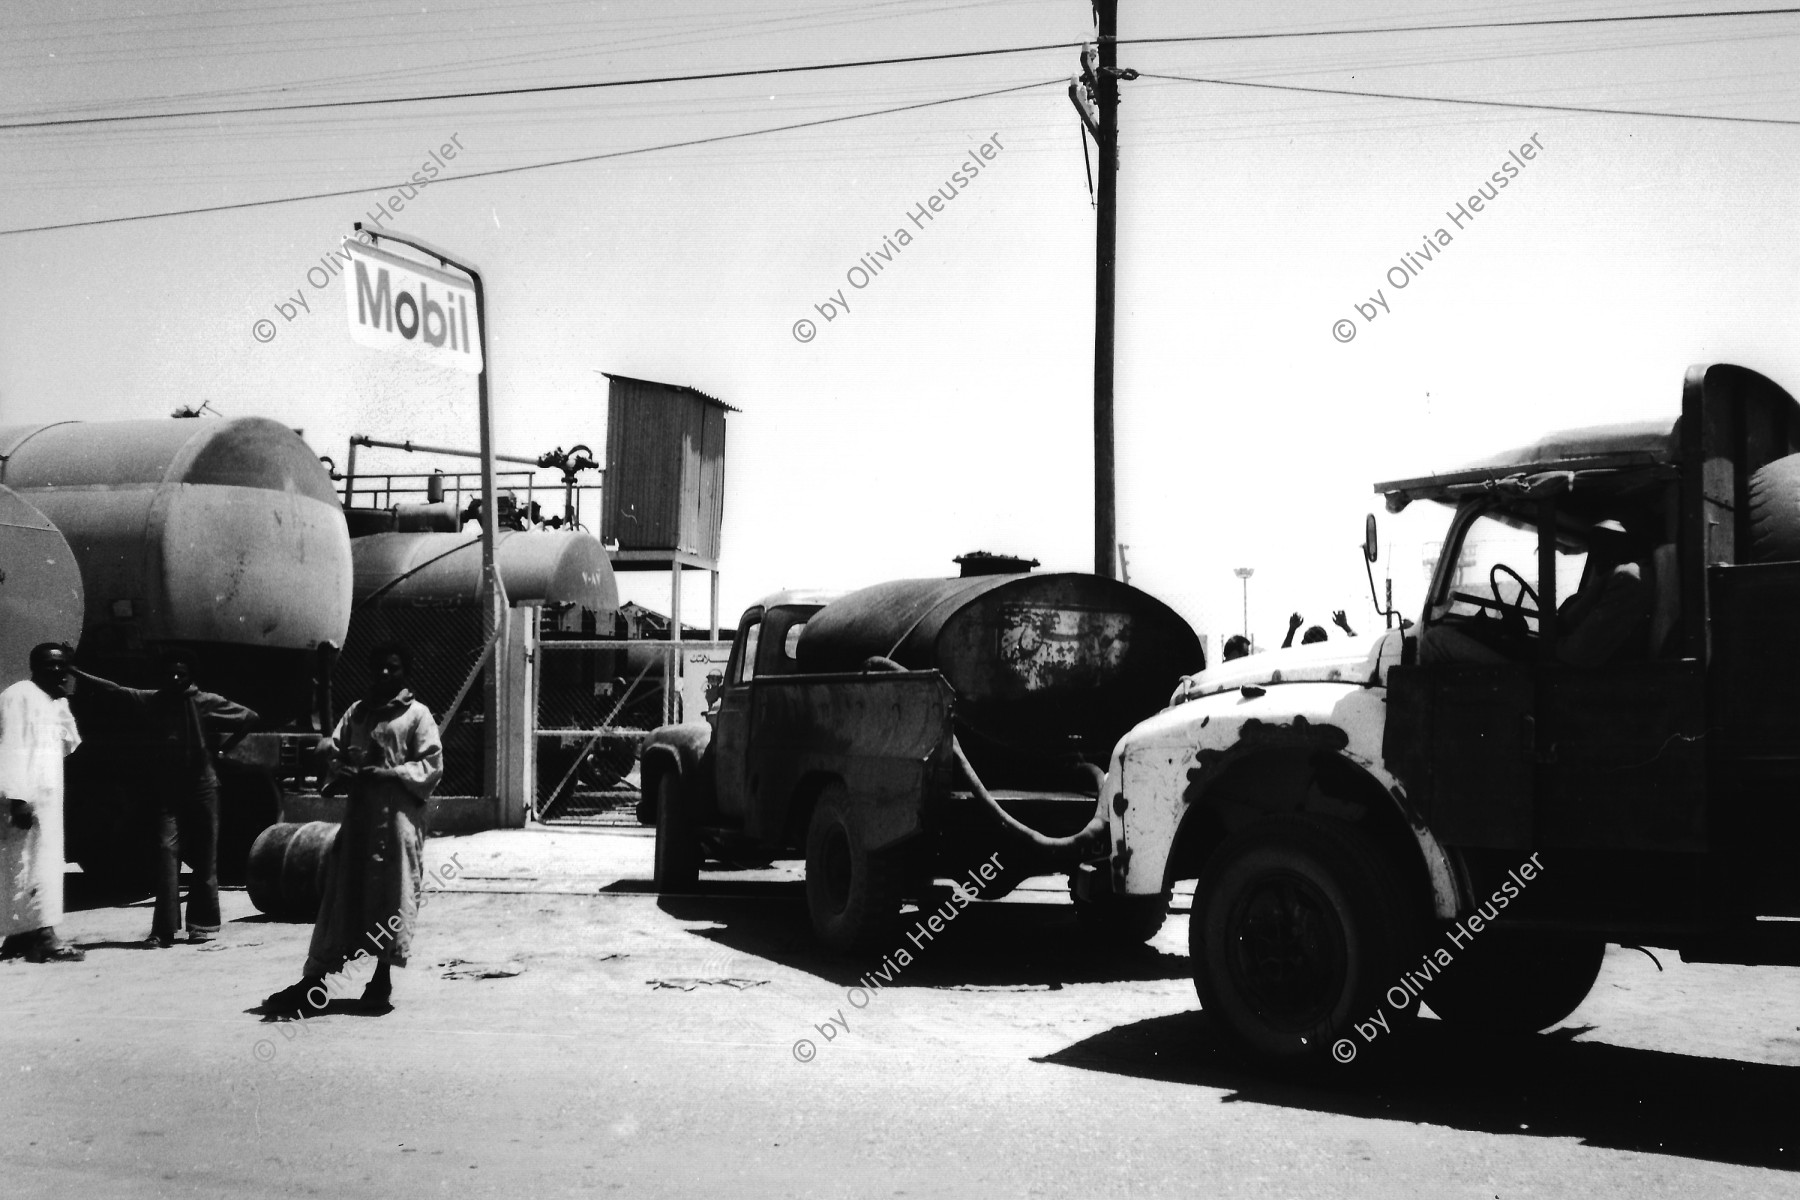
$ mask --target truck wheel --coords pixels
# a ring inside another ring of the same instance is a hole
[[[1444,1022],[1475,1031],[1498,1033],[1534,1033],[1559,1023],[1577,1009],[1589,993],[1599,973],[1605,954],[1605,941],[1586,936],[1496,931],[1455,954],[1454,962],[1425,993],[1424,1000]]]
[[[1307,1068],[1324,1062],[1357,1025],[1384,1011],[1391,1031],[1416,1012],[1416,1004],[1397,1010],[1384,1002],[1387,989],[1397,982],[1415,942],[1414,924],[1391,863],[1365,834],[1343,823],[1305,815],[1288,815],[1259,820],[1231,835],[1210,858],[1197,886],[1190,924],[1190,951],[1201,1005],[1230,1051],[1276,1067]]]
[[[870,851],[841,786],[830,788],[818,799],[810,819],[806,843],[806,897],[814,930],[827,947],[842,954],[876,949],[892,937],[897,929],[900,904],[900,863],[894,854]]]
[[[1085,899],[1076,894],[1071,877],[1071,897],[1078,925],[1086,932],[1108,943],[1140,944],[1149,941],[1162,929],[1168,913],[1169,897],[1166,893],[1154,896],[1122,896],[1107,894]]]
[[[666,895],[692,894],[697,888],[701,850],[692,815],[680,794],[680,777],[666,770],[656,774],[651,793],[655,798],[657,810],[654,869],[654,882],[658,893]]]

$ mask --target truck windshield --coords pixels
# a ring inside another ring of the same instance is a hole
[[[1466,527],[1460,541],[1452,537],[1457,556],[1453,567],[1446,573],[1432,606],[1432,620],[1449,617],[1472,617],[1485,610],[1492,613],[1495,599],[1511,607],[1522,606],[1535,628],[1536,600],[1544,591],[1538,580],[1537,527],[1512,516],[1490,511],[1475,517]],[[1571,596],[1581,580],[1587,557],[1585,548],[1562,538],[1556,557],[1556,595],[1560,600]],[[1529,586],[1533,595],[1526,596],[1522,584]]]

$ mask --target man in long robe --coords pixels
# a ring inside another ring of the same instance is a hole
[[[71,685],[68,648],[51,642],[34,647],[29,656],[30,677],[0,691],[0,907],[0,957],[24,957],[33,962],[83,960],[84,952],[59,940],[54,928],[63,916],[63,761],[81,742],[66,696]]]
[[[323,979],[356,958],[373,957],[378,965],[361,997],[364,1008],[385,1012],[391,1001],[391,966],[406,966],[422,889],[423,840],[427,829],[427,803],[443,772],[443,752],[435,719],[406,687],[411,655],[402,647],[387,643],[370,651],[370,694],[350,707],[320,749],[331,765],[330,775],[350,779],[346,811],[329,854],[324,891],[301,981],[266,998],[267,1011],[306,1015],[322,1011],[328,998]]]

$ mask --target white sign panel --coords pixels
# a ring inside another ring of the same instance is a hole
[[[469,279],[453,275],[349,238],[343,244],[350,257],[351,269],[345,273],[345,290],[349,328],[354,341],[371,348],[400,352],[436,364],[477,374],[483,365],[474,289]]]

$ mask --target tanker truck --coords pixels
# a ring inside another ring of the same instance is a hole
[[[1678,412],[1638,423],[1562,431],[1452,471],[1377,484],[1393,513],[1423,500],[1448,507],[1450,519],[1418,619],[1357,642],[1331,642],[1238,659],[1182,680],[1168,708],[1126,734],[1113,755],[1102,806],[1111,832],[1106,872],[1117,895],[1157,896],[1178,880],[1197,879],[1188,936],[1196,989],[1215,1036],[1244,1057],[1281,1068],[1366,1060],[1402,1034],[1422,1004],[1475,1037],[1542,1031],[1572,1015],[1596,981],[1608,943],[1673,949],[1689,962],[1800,966],[1800,685],[1800,405],[1773,381],[1745,368],[1713,363],[1688,370]],[[1371,565],[1380,553],[1374,516],[1367,518],[1363,554]]]
[[[737,627],[719,698],[703,721],[662,728],[645,740],[641,782],[657,813],[655,884],[665,895],[692,892],[706,856],[730,860],[804,857],[810,923],[825,945],[842,953],[884,948],[896,932],[903,900],[922,898],[939,878],[973,879],[983,899],[998,898],[1031,874],[1081,871],[1084,860],[1105,858],[1105,829],[1095,810],[1103,764],[1120,734],[1163,704],[1177,678],[1204,665],[1195,632],[1171,609],[1137,589],[1098,576],[1016,572],[896,581],[838,595],[784,591],[747,609]],[[1077,908],[1088,920],[1147,938],[1164,920],[1166,894],[1122,900],[1083,887]]]
[[[257,709],[265,729],[316,729],[332,651],[346,637],[351,595],[351,555],[345,521],[326,470],[298,433],[270,419],[144,420],[0,427],[0,484],[41,512],[66,540],[79,571],[82,599],[77,660],[84,668],[128,684],[156,686],[155,660],[161,651],[180,649],[200,684]],[[127,729],[97,718],[79,689],[73,701],[86,743],[67,763],[67,855],[104,883],[137,886],[149,856],[142,828],[140,762]],[[280,795],[274,772],[281,738],[273,733],[248,735],[219,760],[221,790],[220,873],[225,880],[242,879],[249,843],[275,817]]]

